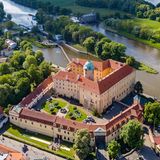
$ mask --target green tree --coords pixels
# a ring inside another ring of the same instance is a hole
[[[117,141],[113,140],[108,144],[108,149],[107,147],[108,153],[110,158],[115,159],[117,157],[120,150],[120,145]]]
[[[143,136],[143,129],[141,123],[135,120],[130,120],[128,123],[123,126],[121,131],[120,133],[120,137],[126,145],[127,144],[131,149],[135,148],[139,148],[143,146],[143,141],[144,143]]]
[[[43,52],[39,50],[37,50],[35,54],[35,57],[38,63],[38,65],[41,64],[44,59],[43,54]]]
[[[154,127],[160,125],[160,103],[156,102],[151,103],[150,101],[149,103],[147,103],[145,104],[144,113],[144,117],[147,122],[152,125],[154,125]]]
[[[96,42],[94,37],[88,37],[88,39],[87,37],[83,43],[84,47],[86,48],[88,52],[93,52],[94,50],[94,49]]]
[[[28,70],[28,73],[30,76],[31,81],[37,85],[43,80],[43,76],[41,72],[40,72],[38,67],[33,64],[31,64]]]
[[[36,58],[32,55],[28,55],[26,58],[24,64],[23,62],[23,67],[24,69],[28,69],[32,64],[35,66],[37,66],[37,62]]]
[[[40,71],[43,75],[43,77],[44,79],[48,77],[50,74],[51,76],[51,65],[48,63],[44,61],[40,64],[39,68],[40,70]]]
[[[135,84],[134,89],[135,93],[138,94],[142,94],[143,92],[143,87],[140,81],[139,81]]]
[[[131,56],[129,56],[128,58],[127,56],[126,63],[127,64],[131,66],[133,66],[135,63],[135,58]]]
[[[6,107],[4,106],[6,106],[8,102],[8,98],[10,94],[11,89],[9,85],[7,84],[0,84],[0,106]]]
[[[82,160],[83,160],[90,154],[91,150],[90,141],[91,143],[91,138],[89,133],[88,130],[84,129],[80,130],[78,130],[75,135],[75,139],[74,148],[78,157]]]
[[[8,63],[4,62],[5,63],[1,63],[0,66],[0,75],[7,74],[11,73],[10,72],[10,67]]]

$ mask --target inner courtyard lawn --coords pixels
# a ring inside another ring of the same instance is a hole
[[[65,107],[67,104],[68,103],[61,99],[54,98],[53,100],[49,101],[48,101],[44,104],[42,105],[42,109],[48,113],[51,114],[56,114],[60,109]]]
[[[74,106],[75,105],[72,105],[68,106],[68,108],[69,110],[65,118],[74,120],[78,121],[82,121],[87,118],[87,114],[78,107]]]

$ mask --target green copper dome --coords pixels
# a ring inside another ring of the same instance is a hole
[[[94,66],[92,61],[87,61],[84,66],[83,69],[93,71],[94,70]]]

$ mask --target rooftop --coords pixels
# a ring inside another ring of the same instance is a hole
[[[13,149],[9,148],[8,147],[1,144],[0,145],[0,160],[24,160],[27,159],[23,156],[24,155],[19,152]]]
[[[124,78],[133,72],[134,70],[133,68],[127,65],[116,61],[111,60],[107,60],[103,62],[101,62],[93,61],[94,66],[99,70],[103,70],[109,67],[113,68],[114,71],[109,74],[101,80],[97,81],[93,81],[77,74],[71,71],[61,71],[56,74],[53,78],[53,80],[54,82],[54,79],[61,80],[65,81],[65,80],[69,81],[73,83],[77,83],[83,88],[97,94],[102,94],[117,83]],[[86,60],[79,59],[79,60],[74,61],[71,63],[78,65],[82,65],[82,66],[86,65]],[[87,67],[91,65],[92,66],[90,62],[87,62]]]

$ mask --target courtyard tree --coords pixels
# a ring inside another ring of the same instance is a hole
[[[75,141],[74,146],[73,146],[76,152],[76,155],[82,160],[83,160],[90,154],[91,150],[91,145],[90,147],[91,139],[90,135],[87,129],[81,129],[83,130],[78,130],[75,135]]]
[[[130,120],[128,123],[123,126],[121,131],[120,133],[120,137],[126,145],[127,144],[131,149],[135,148],[139,148],[143,146],[143,142],[144,142],[143,138],[144,132],[143,134],[143,129],[141,123],[135,120]]]
[[[144,117],[147,122],[152,125],[154,125],[154,127],[160,125],[160,103],[156,102],[151,103],[151,102],[147,103],[145,105],[144,113]]]
[[[142,94],[143,92],[143,87],[140,81],[139,81],[135,84],[134,89],[135,93],[138,94]]]
[[[107,148],[109,156],[111,159],[115,159],[117,157],[120,150],[120,145],[117,141],[113,140],[108,144],[108,148]]]

